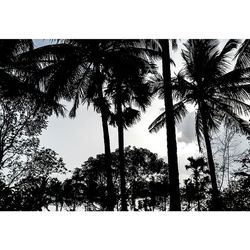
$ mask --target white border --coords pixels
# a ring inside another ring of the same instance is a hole
[[[173,1],[153,0],[129,0],[125,1],[111,0],[88,0],[73,0],[69,1],[49,0],[38,1],[30,0],[9,0],[1,3],[0,21],[1,25],[0,38],[99,38],[239,38],[250,38],[249,6],[246,1],[226,1],[212,0],[208,1],[196,0],[177,0]],[[245,249],[249,244],[248,239],[249,213],[242,212],[226,213],[127,213],[62,213],[0,212],[0,218],[1,224],[0,228],[1,242],[2,249],[23,249],[27,250],[64,249],[117,249],[121,250],[136,249],[200,249]]]

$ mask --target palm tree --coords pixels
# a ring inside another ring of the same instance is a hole
[[[249,68],[241,69],[241,68],[229,71],[230,65],[230,52],[238,46],[239,40],[229,40],[221,50],[218,48],[219,40],[194,40],[190,39],[185,45],[186,49],[182,51],[182,55],[185,65],[178,75],[173,81],[173,86],[175,97],[179,102],[175,104],[175,108],[177,116],[177,120],[181,120],[187,112],[184,104],[190,103],[195,106],[196,110],[195,126],[199,148],[202,150],[201,145],[201,139],[204,139],[206,147],[208,163],[211,177],[213,205],[212,209],[217,210],[221,209],[215,171],[215,167],[210,140],[212,132],[219,129],[222,123],[229,127],[238,127],[241,132],[246,134],[250,133],[249,123],[242,119],[240,115],[250,115],[250,106],[244,102],[250,98],[249,91]],[[165,111],[151,124],[151,128],[158,129],[164,125]]]
[[[32,40],[20,39],[16,39],[10,40],[6,39],[2,39],[0,42],[0,83],[1,93],[0,93],[2,97],[11,97],[16,96],[22,94],[27,94],[26,92],[29,88],[25,85],[23,80],[25,77],[24,67],[19,64],[17,59],[19,55],[25,52],[33,49],[33,45]]]
[[[38,110],[44,106],[49,107],[53,107],[53,111],[58,115],[59,114],[64,115],[64,107],[58,103],[51,99],[37,86],[32,82],[30,78],[34,69],[34,64],[28,63],[22,60],[20,60],[24,54],[31,52],[34,48],[32,39],[5,39],[0,41],[0,98],[10,98],[10,99],[22,97],[31,99],[36,101],[36,107],[34,113],[38,112]]]
[[[145,76],[149,73],[154,73],[154,66],[147,61],[137,55],[135,55],[130,51],[121,55],[116,58],[113,57],[110,67],[108,83],[106,93],[113,101],[115,108],[115,113],[111,117],[111,124],[118,127],[119,160],[120,164],[120,175],[121,197],[121,207],[122,211],[127,211],[126,190],[124,154],[124,128],[128,127],[135,123],[140,117],[140,111],[131,107],[135,105],[144,112],[146,108],[151,102],[152,93],[150,84],[145,81]]]
[[[41,85],[47,95],[52,99],[56,101],[63,99],[68,101],[73,100],[74,104],[69,114],[71,118],[75,117],[77,109],[81,103],[93,104],[96,111],[101,114],[103,131],[105,155],[106,159],[107,189],[107,194],[108,198],[107,205],[107,210],[113,210],[115,205],[112,178],[111,158],[110,143],[108,127],[109,107],[109,102],[104,98],[103,89],[105,82],[105,75],[103,72],[103,66],[108,55],[117,48],[117,41],[99,40],[63,40],[63,43],[59,43],[38,48],[31,53],[26,55],[26,60],[33,60],[39,64],[40,68],[32,76],[32,80],[36,82],[37,85]]]
[[[75,117],[77,109],[81,103],[93,104],[96,111],[101,114],[102,120],[107,175],[108,210],[113,210],[115,205],[114,196],[114,190],[112,180],[111,155],[110,150],[110,143],[108,127],[108,121],[110,118],[110,101],[105,97],[104,90],[107,83],[107,75],[114,59],[119,57],[119,54],[125,55],[128,51],[134,49],[133,45],[138,43],[138,41],[126,40],[64,40],[62,44],[57,44],[41,47],[35,50],[31,53],[27,55],[28,59],[32,59],[39,63],[40,68],[32,76],[37,85],[41,85],[45,92],[52,100],[59,101],[60,99],[73,100],[74,104],[70,112],[70,117]],[[135,53],[140,54],[139,48],[137,48]],[[127,48],[129,44],[130,48]]]
[[[170,204],[170,211],[181,211],[180,200],[179,177],[177,150],[176,136],[175,127],[175,113],[173,102],[173,94],[171,78],[171,63],[174,63],[170,57],[170,41],[167,39],[163,39],[156,42],[157,46],[151,40],[151,44],[149,44],[149,47],[154,49],[160,53],[158,54],[162,61],[162,76],[159,75],[152,81],[155,85],[155,91],[158,92],[160,86],[160,90],[162,91],[160,95],[164,100],[165,111],[161,121],[164,124],[166,124],[167,146],[167,151],[169,171],[169,182]],[[150,132],[157,130],[154,124],[158,122],[156,121],[148,127]],[[177,44],[176,40],[171,40],[171,44],[173,49],[177,49]],[[156,83],[160,81],[160,85]]]
[[[178,166],[177,149],[175,126],[174,113],[172,90],[171,73],[170,64],[171,62],[170,57],[169,40],[165,40],[160,40],[160,44],[162,48],[162,56],[163,84],[164,94],[165,114],[165,118],[167,138],[167,149],[169,172],[169,177],[170,207],[170,211],[181,211],[180,202],[179,176]],[[174,42],[173,47],[177,44]]]
[[[250,66],[250,39],[247,39],[243,41],[235,56],[237,59],[235,67],[236,69],[239,68],[245,68]]]
[[[197,203],[197,210],[200,211],[201,211],[201,207],[200,202],[202,188],[201,184],[201,175],[202,173],[207,174],[209,173],[207,169],[206,168],[207,164],[205,161],[203,157],[199,157],[196,159],[192,158],[194,157],[189,157],[188,159],[189,163],[190,164],[185,166],[188,171],[190,169],[192,172],[192,177],[194,180],[195,192],[195,196]]]

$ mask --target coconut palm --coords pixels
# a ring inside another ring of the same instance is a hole
[[[148,46],[158,52],[158,55],[162,62],[162,76],[158,75],[152,82],[155,86],[155,91],[161,90],[160,96],[164,99],[164,103],[165,109],[164,115],[160,121],[166,124],[167,146],[167,151],[169,171],[170,207],[170,211],[181,211],[180,201],[179,176],[177,150],[176,136],[175,127],[175,108],[173,104],[173,94],[171,78],[171,63],[174,63],[170,57],[170,45],[172,45],[172,49],[177,49],[177,44],[176,40],[163,39],[155,42],[147,43]],[[154,131],[157,126],[153,125],[148,128],[150,132]]]
[[[11,40],[5,39],[0,41],[0,80],[1,96],[6,97],[13,97],[22,94],[28,94],[25,92],[29,89],[24,83],[25,75],[24,68],[19,64],[17,59],[20,54],[26,51],[33,49],[33,45],[32,40],[20,39],[15,39]]]
[[[198,143],[200,150],[202,150],[201,143],[201,139],[204,139],[206,147],[208,163],[211,177],[213,205],[212,209],[219,210],[221,209],[215,171],[215,167],[211,145],[210,141],[212,132],[218,129],[223,122],[225,126],[232,127],[238,127],[241,132],[248,135],[250,131],[249,123],[240,117],[242,115],[250,115],[250,106],[244,102],[250,98],[249,91],[249,68],[243,69],[239,68],[230,71],[230,63],[231,61],[230,52],[238,46],[239,40],[229,40],[221,50],[219,48],[219,40],[191,40],[186,41],[185,48],[182,52],[182,56],[184,60],[184,67],[173,81],[173,86],[175,97],[179,102],[175,104],[175,110],[179,112],[176,120],[180,120],[187,112],[184,106],[188,103],[193,105],[196,109],[195,126]],[[150,129],[158,129],[164,125],[165,111],[151,125]]]
[[[245,68],[250,66],[250,39],[247,39],[243,41],[235,56],[235,59],[237,56],[237,60],[236,63],[235,68]]]
[[[142,57],[135,55],[130,51],[115,58],[113,56],[109,70],[109,75],[106,94],[111,97],[115,107],[115,112],[111,116],[111,124],[118,127],[119,160],[120,164],[121,207],[122,211],[127,211],[126,190],[125,172],[124,153],[124,129],[134,124],[140,117],[140,111],[131,107],[135,105],[144,112],[146,108],[151,103],[152,91],[150,84],[145,82],[145,78],[148,73],[154,73],[155,67]]]
[[[0,98],[10,98],[10,99],[23,97],[31,99],[36,101],[36,107],[34,111],[36,113],[43,106],[49,107],[53,107],[53,111],[58,115],[59,113],[63,115],[64,113],[64,107],[50,98],[37,86],[30,79],[30,78],[36,67],[33,63],[27,63],[20,59],[23,55],[33,50],[33,43],[31,39],[5,39],[0,41]]]
[[[134,49],[135,45],[139,41],[125,40],[65,40],[60,44],[50,45],[38,48],[31,53],[26,58],[32,59],[39,63],[40,69],[32,75],[37,85],[41,85],[47,95],[57,102],[61,99],[69,100],[73,100],[74,104],[70,112],[70,117],[76,116],[76,111],[80,104],[88,103],[88,105],[92,104],[97,112],[101,114],[103,130],[105,154],[106,158],[107,180],[107,191],[108,193],[107,210],[113,210],[115,204],[112,177],[111,159],[109,133],[108,128],[108,121],[110,117],[110,102],[105,96],[104,89],[107,84],[107,75],[116,57],[117,59],[121,53],[126,58],[125,54],[132,50],[138,55],[141,53],[139,48]]]
[[[76,117],[76,111],[80,104],[88,103],[88,105],[93,104],[96,111],[101,114],[103,131],[105,155],[106,159],[107,183],[107,194],[108,192],[107,210],[114,210],[114,193],[112,180],[111,157],[109,133],[108,129],[109,103],[105,98],[103,92],[103,88],[105,80],[105,76],[102,71],[105,60],[109,52],[115,50],[117,41],[99,40],[64,40],[55,44],[38,48],[31,53],[26,55],[26,60],[33,60],[39,63],[40,68],[32,76],[32,80],[36,82],[37,85],[41,85],[47,95],[53,100],[58,101],[62,99],[75,102],[69,114],[71,118]]]
[[[172,88],[171,75],[170,62],[171,64],[170,55],[169,40],[160,40],[160,44],[162,48],[162,68],[164,96],[165,112],[165,121],[166,125],[168,157],[169,175],[170,202],[170,211],[177,211],[181,210],[180,203],[179,175],[178,167],[177,148],[175,127],[174,114],[173,100],[172,93]],[[176,43],[173,39],[172,44],[174,48],[176,45]]]

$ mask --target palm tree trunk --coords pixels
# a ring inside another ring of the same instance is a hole
[[[106,170],[107,184],[107,191],[108,195],[107,208],[108,211],[113,211],[114,209],[115,202],[114,195],[114,188],[112,178],[112,170],[111,166],[112,162],[111,158],[110,143],[108,127],[107,118],[105,114],[103,112],[102,117],[103,135],[104,139],[105,155]]]
[[[159,40],[162,47],[162,64],[163,68],[164,96],[165,107],[166,117],[166,122],[167,144],[167,149],[169,173],[170,191],[170,211],[181,211],[180,201],[179,178],[177,151],[176,134],[175,129],[174,112],[173,108],[172,89],[171,78],[170,63],[169,44],[169,40]]]
[[[125,173],[124,152],[124,130],[123,132],[124,127],[122,113],[122,109],[121,94],[122,96],[121,89],[121,84],[118,80],[117,89],[117,117],[118,135],[119,153],[120,173],[120,178],[121,198],[121,210],[123,211],[127,211],[126,191]]]
[[[198,184],[199,186],[198,179],[198,171],[196,168],[195,173],[195,184],[197,199],[196,197],[197,203],[197,210],[200,211],[201,211],[200,206],[199,192],[199,188]]]
[[[212,210],[218,211],[221,210],[220,204],[219,201],[219,193],[216,178],[215,170],[215,166],[213,158],[212,150],[210,140],[208,127],[206,121],[206,115],[202,107],[200,107],[201,119],[202,117],[203,133],[204,137],[206,146],[208,163],[210,172],[212,187]]]
[[[56,211],[58,211],[59,205],[58,207],[58,203],[57,200],[55,205],[56,207]]]
[[[104,100],[102,86],[103,81],[100,81],[98,85],[98,94],[101,101],[101,108],[100,106],[101,112],[102,123],[103,133],[104,142],[105,156],[106,173],[107,183],[107,203],[106,207],[107,211],[113,211],[114,209],[115,204],[114,189],[112,177],[112,163],[110,146],[110,142],[108,126],[108,118],[107,109],[104,104]],[[99,70],[97,70],[97,74],[101,75],[100,74]]]

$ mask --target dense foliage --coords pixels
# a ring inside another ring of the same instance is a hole
[[[221,46],[220,41],[215,39],[188,39],[183,44],[174,40],[139,39],[135,40],[91,40],[63,39],[39,48],[34,48],[32,40],[0,40],[0,210],[31,211],[53,210],[116,211],[170,211],[250,210],[249,190],[250,180],[249,165],[250,161],[249,150],[235,154],[231,153],[234,134],[249,137],[250,91],[250,42],[231,39]],[[76,117],[78,107],[82,104],[92,105],[100,117],[103,133],[104,153],[90,158],[70,173],[66,168],[62,158],[52,149],[41,147],[39,137],[48,124],[48,119],[52,114],[65,115],[65,109],[60,100],[73,101],[73,106],[69,113],[70,118]],[[141,119],[141,111],[145,112],[156,95],[164,100],[164,112],[153,121],[149,128],[149,132],[156,132],[166,125],[167,163],[146,148],[124,147],[124,131]],[[188,114],[188,105],[193,107],[195,114],[194,124],[200,156],[196,158],[189,157],[186,172],[190,176],[183,181],[179,173],[176,133],[176,125]],[[171,69],[175,64],[170,52],[180,44],[183,67],[175,76]],[[118,150],[111,152],[109,132],[109,125],[118,127]],[[215,149],[212,138],[217,131],[225,131],[225,140],[219,139]],[[159,60],[162,64],[162,72],[157,68]]]

